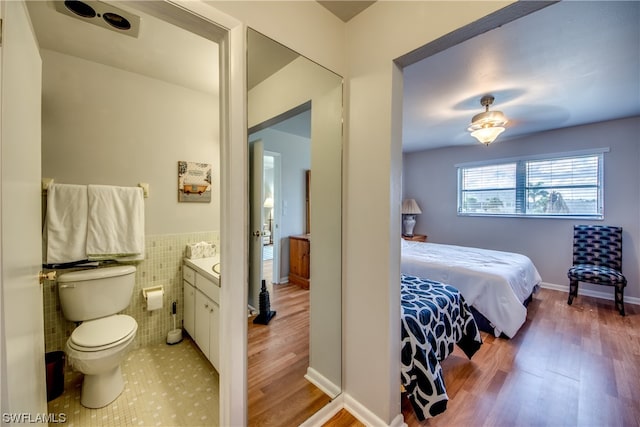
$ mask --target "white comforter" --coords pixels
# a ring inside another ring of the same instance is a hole
[[[459,289],[467,304],[472,306],[489,320],[495,328],[496,335],[503,333],[509,337],[513,337],[526,320],[526,309],[523,304],[541,281],[541,277],[530,259],[520,254],[483,249],[440,244],[416,242],[402,240],[402,254],[401,273],[411,275],[449,284]]]

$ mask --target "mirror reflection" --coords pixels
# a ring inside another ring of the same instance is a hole
[[[248,28],[248,111],[250,174],[250,277],[248,293],[248,418],[249,424],[298,425],[341,393],[341,260],[342,232],[341,228],[342,188],[342,78],[286,47],[253,30]]]

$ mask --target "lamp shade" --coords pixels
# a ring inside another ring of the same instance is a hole
[[[402,205],[402,214],[411,214],[409,215],[421,214],[422,212],[416,201],[413,199],[404,199]]]

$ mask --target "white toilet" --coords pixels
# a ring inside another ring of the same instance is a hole
[[[135,319],[127,315],[117,314],[129,305],[134,287],[136,267],[132,266],[115,266],[65,273],[58,276],[58,290],[63,314],[66,319],[75,322],[82,322],[73,332],[66,344],[65,352],[69,363],[74,369],[84,374],[81,396],[81,405],[90,408],[98,408],[106,406],[117,398],[124,388],[120,365],[122,360],[134,341],[138,325]]]

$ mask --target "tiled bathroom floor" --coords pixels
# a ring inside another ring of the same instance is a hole
[[[219,426],[219,375],[190,339],[186,338],[181,343],[174,345],[163,344],[141,348],[130,352],[121,366],[126,387],[122,394],[112,403],[104,408],[90,409],[83,407],[80,403],[80,393],[83,376],[67,367],[65,374],[65,393],[48,403],[49,413],[66,414],[66,427],[110,426]]]

